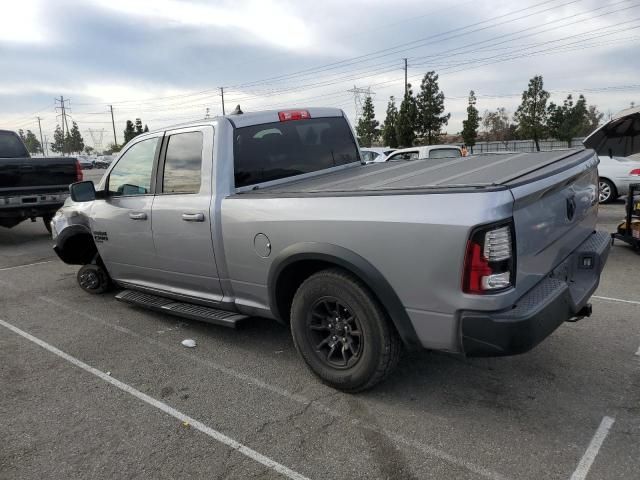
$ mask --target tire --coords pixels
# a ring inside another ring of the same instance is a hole
[[[44,225],[49,234],[53,233],[52,232],[51,224],[50,223],[53,217],[53,215],[44,215],[42,218]]]
[[[77,275],[77,280],[80,287],[86,292],[93,294],[101,294],[109,290],[111,286],[111,284],[109,276],[105,269],[100,266],[92,264],[85,265],[80,268]]]
[[[340,269],[328,269],[316,273],[303,282],[294,296],[291,311],[291,331],[296,348],[310,369],[325,383],[336,389],[352,393],[367,390],[386,378],[393,370],[398,362],[402,345],[399,336],[378,301],[361,281],[352,275]]]
[[[615,201],[618,197],[617,190],[614,184],[609,180],[605,178],[599,178],[599,203],[603,204],[607,204]]]

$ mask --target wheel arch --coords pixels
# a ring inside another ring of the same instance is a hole
[[[271,265],[268,276],[268,291],[270,308],[275,318],[284,323],[288,323],[291,304],[296,291],[303,281],[316,272],[327,268],[338,267],[347,271],[365,283],[380,303],[406,346],[415,349],[421,348],[421,344],[409,317],[398,296],[383,275],[368,261],[358,254],[343,247],[331,244],[314,242],[303,242],[288,247],[279,253]]]
[[[89,228],[83,225],[71,225],[63,230],[57,237],[54,250],[60,259],[65,263],[75,265],[83,265],[91,263],[98,252],[93,236]]]

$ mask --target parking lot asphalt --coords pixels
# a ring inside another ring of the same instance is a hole
[[[117,302],[112,293],[97,297],[83,293],[75,282],[76,267],[64,265],[54,256],[46,230],[41,222],[0,230],[0,476],[4,478],[301,478],[466,479],[637,479],[640,468],[640,313],[639,255],[623,244],[614,244],[593,304],[594,316],[576,323],[566,323],[531,352],[516,357],[476,359],[425,351],[405,354],[395,374],[387,382],[364,394],[346,395],[321,384],[308,371],[296,353],[287,329],[272,321],[252,318],[242,329],[232,330],[143,310]],[[622,203],[600,207],[600,228],[612,232],[623,217]],[[179,343],[186,338],[196,339],[197,347],[189,350]]]

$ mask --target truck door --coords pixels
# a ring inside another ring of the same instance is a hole
[[[162,272],[164,287],[174,293],[214,301],[221,301],[222,295],[212,240],[212,220],[210,216],[212,198],[214,194],[213,161],[213,126],[178,129],[166,132],[159,162],[155,198],[152,211],[153,236],[157,255],[156,268]]]
[[[152,280],[151,269],[154,264],[155,254],[151,226],[151,209],[153,202],[154,168],[160,148],[162,134],[142,139],[133,144],[124,151],[105,179],[105,198],[94,201],[91,216],[91,227],[98,250],[108,270],[113,278],[123,282],[146,283]]]

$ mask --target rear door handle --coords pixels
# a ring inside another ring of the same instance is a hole
[[[146,220],[147,218],[147,214],[143,212],[130,212],[129,214],[129,218],[133,220]]]
[[[202,222],[206,219],[205,218],[203,213],[183,213],[182,216],[182,220],[186,221],[195,222]]]

